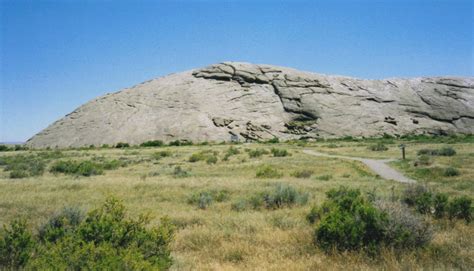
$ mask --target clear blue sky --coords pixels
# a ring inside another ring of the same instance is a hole
[[[440,75],[474,76],[473,39],[473,1],[446,0],[300,1],[98,1],[42,1],[0,0],[0,141],[24,141],[51,123],[96,96],[128,87],[152,78],[228,60],[273,64],[328,74],[337,74],[374,79],[399,76],[406,77]]]

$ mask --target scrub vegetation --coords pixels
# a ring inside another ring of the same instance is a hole
[[[98,269],[187,270],[192,269],[219,270],[300,270],[345,269],[351,270],[450,269],[470,270],[474,265],[474,226],[473,222],[474,168],[474,143],[471,137],[406,137],[402,139],[387,136],[379,139],[359,139],[349,138],[314,142],[306,141],[284,142],[274,139],[270,142],[237,144],[194,144],[189,141],[177,141],[166,144],[160,141],[151,141],[139,146],[112,143],[108,146],[58,150],[33,150],[11,147],[0,153],[0,225],[5,225],[0,231],[0,269],[75,269],[79,268]],[[410,185],[382,179],[358,161],[313,156],[302,153],[304,149],[338,155],[384,159],[401,158],[400,143],[406,144],[406,160],[394,160],[390,165],[419,183]]]

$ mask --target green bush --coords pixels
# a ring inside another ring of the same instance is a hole
[[[314,224],[315,223],[321,218],[322,214],[322,213],[321,209],[316,206],[313,206],[310,210],[310,211],[306,217],[306,219],[310,224]]]
[[[85,216],[80,209],[71,207],[65,207],[62,211],[54,215],[43,225],[39,228],[38,235],[39,239],[44,242],[55,242],[60,239],[74,232],[80,224]]]
[[[420,185],[409,185],[404,191],[402,195],[402,201],[408,205],[409,206],[415,206],[418,198],[419,198],[425,194],[431,193],[426,186]]]
[[[298,178],[308,178],[312,176],[313,172],[312,170],[302,169],[304,170],[297,170],[291,173],[291,176]]]
[[[427,166],[432,164],[432,162],[430,156],[426,155],[419,155],[414,163],[414,166]]]
[[[164,145],[163,141],[159,140],[153,140],[151,141],[147,141],[140,144],[140,147],[159,147],[164,146]]]
[[[217,161],[217,155],[216,157],[217,152],[213,152],[209,150],[205,150],[198,153],[194,153],[189,157],[188,161],[193,163],[196,162],[201,161],[205,161],[209,164],[215,164]]]
[[[14,179],[18,179],[25,178],[29,176],[28,172],[24,170],[12,170],[14,171],[10,171],[9,176],[9,178]]]
[[[131,144],[127,143],[120,142],[116,144],[115,147],[116,148],[128,148],[131,146],[129,145]]]
[[[179,166],[176,166],[173,171],[173,176],[177,178],[181,178],[188,177],[190,175],[189,172],[183,169]]]
[[[13,151],[19,151],[28,150],[29,148],[27,146],[23,145],[15,145],[13,149],[15,150]]]
[[[364,199],[359,190],[348,189],[343,186],[337,190],[332,190],[327,193],[328,199],[325,206],[328,210],[322,217],[319,224],[316,226],[315,235],[316,243],[327,252],[334,248],[340,250],[367,250],[370,252],[377,250],[384,240],[384,224],[387,220],[387,215],[377,209]]]
[[[384,241],[387,245],[402,249],[407,248],[411,248],[422,247],[429,243],[433,236],[433,231],[429,223],[422,219],[423,218],[414,214],[403,204],[399,202],[383,201],[376,201],[375,204],[379,210],[387,214],[387,220],[384,226]]]
[[[240,199],[235,202],[231,204],[231,209],[238,212],[243,211],[247,208],[247,201],[244,199]]]
[[[222,202],[228,200],[229,198],[229,192],[226,190],[214,190],[210,191],[204,191],[198,192],[191,194],[189,198],[188,199],[188,204],[197,205],[198,208],[203,209],[207,209],[207,207],[211,205],[214,201],[218,202]]]
[[[332,179],[333,176],[329,174],[325,174],[327,175],[322,175],[317,177],[318,180],[324,181],[328,181],[328,180]]]
[[[44,158],[39,155],[12,155],[10,156],[4,156],[0,157],[0,166],[4,166],[4,171],[10,171],[10,178],[21,178],[39,176],[43,174],[45,167],[45,163]]]
[[[272,153],[274,157],[284,157],[289,155],[288,151],[286,149],[282,149],[272,148],[271,150],[271,154]]]
[[[12,151],[13,149],[6,145],[0,144],[0,152]]]
[[[159,151],[161,152],[156,152],[152,154],[152,158],[158,160],[159,160],[165,157],[169,157],[173,154],[169,151]]]
[[[434,214],[436,218],[441,218],[445,216],[447,210],[448,204],[448,197],[446,194],[442,193],[437,193],[434,198],[433,200],[434,208]]]
[[[431,209],[433,205],[433,196],[431,192],[425,192],[417,197],[415,200],[415,206],[417,211],[422,214],[427,214],[431,213]]]
[[[327,194],[328,198],[321,208],[313,208],[307,218],[310,222],[319,220],[315,232],[315,243],[327,252],[333,249],[342,250],[360,250],[368,252],[372,254],[376,253],[381,247],[385,246],[404,249],[404,248],[421,247],[428,243],[431,238],[431,230],[428,225],[420,219],[401,207],[397,208],[388,205],[376,206],[364,197],[359,190],[342,187],[330,190]]]
[[[449,167],[444,170],[443,175],[446,177],[451,177],[460,175],[460,173],[458,169],[451,167]]]
[[[280,138],[274,137],[273,138],[266,141],[266,143],[275,144],[280,142],[279,139]]]
[[[449,216],[451,219],[455,218],[459,219],[463,219],[468,223],[472,221],[473,215],[472,199],[466,196],[465,196],[455,198],[449,203],[448,208],[448,212]]]
[[[208,157],[206,160],[206,163],[209,164],[216,164],[218,159],[217,156],[213,155],[209,156]]]
[[[283,184],[278,184],[273,191],[263,194],[264,203],[266,208],[271,209],[276,209],[286,207],[290,207],[296,204],[302,205],[307,203],[308,198],[308,194],[300,192],[291,186]]]
[[[235,148],[232,146],[228,148],[223,159],[223,161],[227,161],[231,156],[239,154],[241,152],[236,148]]]
[[[114,159],[115,160],[106,160],[94,159],[98,161],[86,160],[82,161],[66,160],[60,160],[53,163],[50,168],[50,172],[55,173],[62,173],[72,175],[88,176],[99,175],[103,174],[104,170],[112,170],[126,165],[126,163],[122,161]]]
[[[99,175],[103,174],[103,169],[104,171],[103,165],[91,161],[85,160],[87,161],[77,161],[68,160],[64,161],[57,161],[50,167],[50,172],[55,173],[62,173],[72,175],[79,175],[86,176]]]
[[[248,150],[248,154],[250,158],[256,158],[269,153],[267,150],[258,148],[253,150]]]
[[[8,227],[4,224],[3,230],[0,234],[0,269],[6,268],[14,270],[22,269],[27,263],[32,256],[35,245],[32,235],[27,228],[26,221],[21,219],[17,220],[13,220]]]
[[[104,170],[112,170],[117,169],[117,168],[126,166],[126,162],[120,160],[114,159],[112,160],[110,160],[102,161],[100,164]]]
[[[193,142],[189,140],[174,140],[176,141],[172,141],[167,144],[170,146],[186,146],[193,145]]]
[[[441,156],[453,156],[457,153],[456,152],[452,147],[444,147],[440,149],[422,149],[417,152],[418,155],[422,155]]]
[[[380,142],[376,144],[369,147],[370,150],[373,151],[386,151],[388,150],[388,146],[387,148],[383,143]]]
[[[203,160],[205,160],[207,156],[201,152],[202,153],[195,153],[190,156],[188,160],[188,161],[193,163],[196,162]]]
[[[103,206],[90,212],[85,217],[79,210],[72,208],[66,209],[49,219],[47,223],[40,228],[36,237],[27,230],[25,221],[13,221],[9,228],[4,227],[4,231],[0,233],[0,269],[53,270],[155,270],[167,269],[171,266],[170,245],[174,234],[174,228],[167,218],[161,219],[161,224],[157,227],[149,228],[150,218],[141,214],[136,220],[128,219],[123,204],[118,200],[109,197]]]
[[[283,174],[273,167],[269,165],[263,165],[257,169],[256,176],[258,178],[279,178],[283,176]]]
[[[210,206],[213,200],[213,198],[210,192],[198,192],[200,193],[196,193],[192,194],[188,201],[189,204],[197,205],[199,209],[207,209],[208,206]]]

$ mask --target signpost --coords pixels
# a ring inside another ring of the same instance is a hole
[[[402,152],[402,159],[405,160],[405,145],[404,144],[400,144],[399,147],[401,148]]]

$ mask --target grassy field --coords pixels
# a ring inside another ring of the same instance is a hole
[[[31,227],[36,228],[64,206],[76,206],[84,210],[89,210],[99,205],[111,194],[122,200],[131,213],[150,213],[153,218],[152,223],[158,223],[160,217],[168,216],[178,229],[172,246],[173,270],[203,269],[208,270],[280,270],[393,269],[474,269],[474,226],[459,220],[426,218],[433,223],[435,232],[432,242],[425,248],[402,252],[385,249],[375,258],[358,252],[343,252],[325,253],[314,245],[314,226],[306,222],[306,216],[313,205],[319,205],[326,199],[325,192],[342,185],[360,189],[364,192],[374,192],[383,198],[398,197],[407,185],[381,179],[359,162],[332,158],[316,157],[301,153],[305,148],[333,154],[377,158],[399,158],[398,140],[388,140],[385,144],[387,151],[372,151],[368,148],[377,143],[369,141],[339,141],[329,142],[261,144],[255,143],[231,145],[215,145],[144,148],[63,150],[59,153],[54,151],[21,151],[0,153],[0,158],[15,155],[42,155],[46,168],[42,175],[11,180],[9,171],[0,171],[0,224],[5,224],[17,217],[26,217]],[[464,142],[437,143],[418,141],[405,141],[408,160],[392,162],[392,166],[436,191],[445,192],[451,196],[474,196],[474,143]],[[266,191],[272,191],[280,184],[289,185],[308,197],[307,201],[280,209],[252,208],[249,204],[254,196]],[[120,167],[104,171],[102,175],[82,176],[75,174],[52,173],[48,170],[58,161],[72,160],[121,161]],[[422,149],[437,149],[450,145],[457,153],[453,156],[430,156],[426,164],[414,166],[418,159],[417,152]],[[266,166],[277,171],[272,178],[257,178],[257,172]],[[269,151],[273,148],[284,149],[289,153],[285,156],[276,157]],[[454,167],[458,172],[457,176],[443,176],[447,167]],[[250,154],[257,149],[266,149],[267,153],[255,158]],[[297,177],[304,170],[307,174]]]

